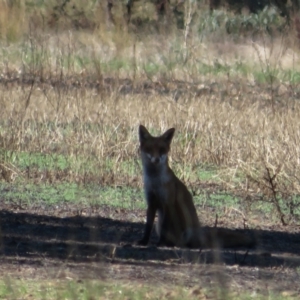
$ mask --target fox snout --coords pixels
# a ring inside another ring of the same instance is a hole
[[[149,154],[147,154],[147,156],[151,163],[155,164],[159,164],[161,161],[161,157],[157,156],[153,156]]]

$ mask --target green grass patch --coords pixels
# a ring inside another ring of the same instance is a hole
[[[27,205],[31,206],[40,205],[57,205],[65,203],[71,203],[85,205],[108,205],[116,207],[135,209],[138,208],[145,208],[144,194],[142,190],[128,187],[106,187],[95,185],[86,185],[84,186],[73,183],[45,184],[33,184],[21,182],[16,182],[12,184],[0,182],[0,192],[2,196],[2,201],[7,204],[12,203],[17,203],[21,205]]]
[[[53,153],[2,151],[2,160],[11,164],[22,173],[12,184],[4,181],[0,182],[0,191],[5,203],[16,203],[27,206],[44,205],[58,205],[64,203],[80,205],[106,205],[129,209],[146,209],[143,189],[129,184],[130,178],[134,178],[138,175],[142,178],[142,168],[139,160],[132,159],[116,162],[113,157],[100,160],[96,157],[91,155],[86,157],[80,156],[71,156]],[[203,207],[213,207],[220,216],[224,213],[224,207],[232,207],[244,211],[245,203],[243,199],[229,192],[224,192],[220,190],[210,191],[197,187],[198,182],[220,183],[219,170],[216,166],[208,165],[199,165],[199,167],[192,167],[175,161],[171,166],[177,176],[187,183],[194,196],[194,201],[197,206]],[[262,201],[254,201],[250,203],[246,203],[247,207],[253,211],[274,216],[275,219],[277,215],[273,202],[266,200]],[[279,200],[282,211],[287,215],[292,214],[296,216],[300,216],[299,197],[296,196],[288,201]],[[119,184],[109,181],[103,184],[97,183],[103,177],[118,176],[122,179]],[[92,175],[93,181],[77,181],[78,175],[84,178],[84,174]],[[242,176],[235,176],[232,182],[241,180]],[[50,181],[53,175],[55,180]]]
[[[51,172],[68,171],[73,174],[82,175],[87,174],[95,177],[99,176],[99,178],[103,175],[118,174],[118,177],[122,175],[126,177],[141,174],[141,164],[134,159],[128,160],[123,160],[116,162],[117,158],[113,156],[102,159],[91,153],[84,154],[85,149],[82,149],[82,154],[71,155],[58,153],[65,152],[63,148],[65,146],[61,145],[57,145],[58,150],[56,154],[55,151],[48,153],[37,152],[15,151],[0,149],[0,161],[11,164],[22,172],[26,171],[23,177],[26,181],[26,174],[37,171],[38,172]],[[68,181],[73,180],[69,178]]]
[[[144,193],[142,188],[129,186],[125,179],[139,174],[142,176],[140,161],[134,160],[127,160],[116,163],[111,157],[104,160],[100,164],[98,159],[92,156],[84,157],[73,157],[65,155],[53,153],[35,153],[11,151],[6,151],[2,153],[2,159],[13,164],[17,168],[25,175],[28,169],[38,170],[40,176],[44,176],[48,172],[54,172],[54,177],[57,172],[67,170],[79,174],[91,174],[96,178],[94,183],[79,183],[74,179],[67,177],[67,179],[63,177],[53,183],[48,180],[40,180],[28,178],[24,175],[17,178],[14,183],[0,182],[0,192],[6,204],[17,203],[20,205],[32,206],[39,205],[58,205],[64,203],[83,205],[106,205],[130,209],[146,208]],[[224,207],[233,207],[238,209],[242,209],[244,200],[231,194],[217,190],[208,192],[201,188],[197,189],[197,182],[210,182],[219,183],[218,168],[210,165],[205,166],[201,165],[197,168],[179,163],[173,163],[172,167],[177,176],[182,179],[187,183],[192,182],[196,182],[195,186],[189,186],[194,195],[194,201],[197,206],[204,207],[214,207],[220,215],[224,212]],[[266,201],[251,202],[251,209],[267,214],[274,213],[274,205]],[[103,185],[95,183],[104,174],[124,177],[123,185],[109,184],[109,182]],[[293,213],[297,213],[300,207],[296,207]],[[296,196],[294,203],[297,203],[298,199]],[[237,176],[235,180],[239,180]]]
[[[191,299],[217,299],[232,300],[239,299],[244,300],[253,299],[253,295],[247,292],[227,291],[221,291],[218,287],[214,290],[200,287],[190,288],[186,288],[179,286],[156,286],[137,284],[133,285],[130,283],[121,282],[111,283],[93,280],[49,280],[45,281],[41,280],[17,279],[8,278],[0,279],[0,299],[43,299],[47,300],[58,299],[76,299],[80,300],[99,299],[130,299],[134,300],[153,299],[170,299],[174,300]],[[295,299],[294,295],[278,294],[269,293],[266,297],[255,292],[255,299],[261,300],[266,299],[272,300],[291,299]]]
[[[197,195],[194,196],[194,200],[195,204],[200,206],[201,207],[214,207],[218,213],[220,213],[224,212],[224,207],[231,207],[238,208],[242,204],[241,199],[233,195],[226,193],[221,192],[209,193],[203,190],[199,190],[198,192],[197,190]]]
[[[11,152],[7,153],[7,157],[11,163],[15,164],[15,166],[23,170],[29,167],[33,168],[37,168],[39,170],[53,170],[57,169],[60,170],[64,170],[70,167],[75,164],[70,157],[60,154],[54,154],[56,153],[49,154],[38,152],[34,153],[24,152]]]

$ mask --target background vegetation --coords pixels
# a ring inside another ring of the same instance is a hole
[[[113,23],[108,14],[105,1],[4,1],[0,3],[0,108],[0,177],[1,201],[23,207],[73,202],[90,206],[107,204],[132,209],[145,207],[142,192],[141,166],[139,161],[137,132],[138,124],[144,124],[154,134],[158,134],[170,127],[176,127],[176,132],[172,147],[171,166],[189,187],[202,214],[206,207],[216,207],[219,214],[226,214],[228,208],[238,209],[251,226],[255,227],[256,214],[262,214],[274,223],[299,224],[300,212],[300,175],[299,168],[300,106],[299,23],[296,15],[290,20],[280,16],[276,7],[268,7],[256,15],[247,13],[239,14],[221,9],[210,12],[206,4],[187,0],[179,9],[180,14],[159,19],[153,5],[145,1],[137,1],[133,8],[131,22],[127,24],[122,1],[113,7]],[[203,188],[212,184],[213,188]]]

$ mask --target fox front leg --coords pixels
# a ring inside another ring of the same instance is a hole
[[[158,239],[157,246],[161,246],[174,247],[175,245],[175,241],[174,239],[170,222],[170,218],[168,214],[166,209],[158,212],[158,225],[157,232],[159,236],[159,241]]]
[[[152,199],[150,195],[148,198],[148,205],[147,212],[146,223],[144,231],[144,235],[142,239],[139,242],[138,240],[138,245],[144,245],[144,246],[148,244],[149,240],[152,230],[154,222],[155,216],[157,209],[157,207],[154,201],[151,201],[151,199],[153,200],[153,197]]]

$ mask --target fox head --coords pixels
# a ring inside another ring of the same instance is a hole
[[[156,137],[152,136],[144,126],[140,124],[139,129],[139,134],[140,148],[143,164],[151,165],[156,166],[154,165],[159,165],[167,163],[168,157],[168,153],[170,149],[170,145],[176,128],[170,128],[164,133],[160,136]]]

